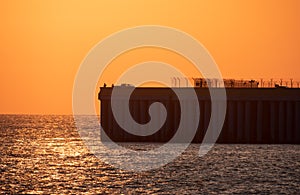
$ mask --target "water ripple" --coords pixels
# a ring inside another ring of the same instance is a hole
[[[0,162],[0,192],[5,193],[48,194],[108,193],[127,194],[137,193],[162,194],[254,194],[258,193],[273,194],[298,194],[300,190],[300,145],[217,145],[205,156],[201,158],[197,157],[199,144],[192,144],[185,153],[174,161],[157,170],[139,173],[118,170],[98,159],[87,151],[76,130],[71,116],[39,116],[17,115],[0,115],[0,151],[1,155]],[[156,148],[156,144],[135,144],[127,146],[136,150]]]

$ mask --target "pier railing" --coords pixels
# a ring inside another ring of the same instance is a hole
[[[289,88],[300,88],[300,80],[292,79],[273,78],[267,79],[260,78],[258,79],[223,79],[223,83],[221,80],[212,78],[206,79],[202,78],[198,78],[190,77],[192,78],[178,77],[172,77],[171,80],[171,86],[174,87],[190,87],[191,83],[192,83],[194,87],[201,87],[205,88],[210,87],[217,88],[221,87],[232,88],[274,88],[278,87]]]

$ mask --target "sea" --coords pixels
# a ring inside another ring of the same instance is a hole
[[[7,194],[300,194],[300,145],[239,145],[217,144],[204,156],[198,157],[199,144],[191,144],[184,153],[173,161],[157,169],[140,172],[122,170],[105,163],[88,150],[78,133],[72,115],[59,116],[55,115],[0,115],[0,194]],[[127,143],[134,149],[138,150],[141,146],[137,143]],[[155,143],[143,144],[144,147],[151,149]]]

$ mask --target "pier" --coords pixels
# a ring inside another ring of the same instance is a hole
[[[227,107],[225,119],[222,130],[218,138],[217,143],[263,144],[300,144],[300,88],[226,88],[227,98]],[[101,125],[108,136],[115,142],[166,142],[171,139],[178,127],[180,122],[180,105],[176,95],[171,88],[145,88],[139,87],[135,88],[131,96],[129,106],[132,117],[137,123],[144,124],[149,122],[150,118],[148,112],[149,106],[155,102],[161,102],[165,107],[167,111],[167,118],[163,126],[154,134],[147,136],[137,136],[128,133],[117,124],[112,113],[111,104],[111,94],[114,87],[101,87],[98,98],[101,102]],[[201,143],[207,129],[210,120],[211,110],[211,105],[210,94],[208,88],[194,88],[198,98],[200,113],[200,119],[197,131],[193,141],[195,143]],[[193,110],[194,102],[186,100],[187,103],[191,109],[188,116],[193,117]],[[158,110],[156,117],[161,116]],[[179,88],[176,90],[184,90],[187,88]],[[117,101],[123,101],[121,96]],[[219,90],[217,87],[210,90]]]

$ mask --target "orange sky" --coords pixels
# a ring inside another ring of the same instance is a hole
[[[1,27],[0,36],[0,113],[35,114],[72,114],[72,93],[73,83],[78,67],[85,56],[94,45],[110,34],[123,29],[140,25],[163,25],[173,27],[186,32],[198,39],[209,51],[217,63],[224,77],[237,78],[293,78],[300,81],[300,0],[263,0],[241,1],[237,0],[217,1],[163,1],[159,0],[143,1],[138,0],[133,1],[37,1],[2,1],[0,8],[0,23]],[[184,59],[180,59],[176,54],[157,49],[146,48],[132,51],[122,55],[111,64],[111,70],[107,70],[103,79],[110,84],[116,79],[117,74],[131,64],[154,59],[177,64],[177,67],[183,66],[180,62],[185,63]],[[193,77],[193,69],[184,65],[187,75]]]

